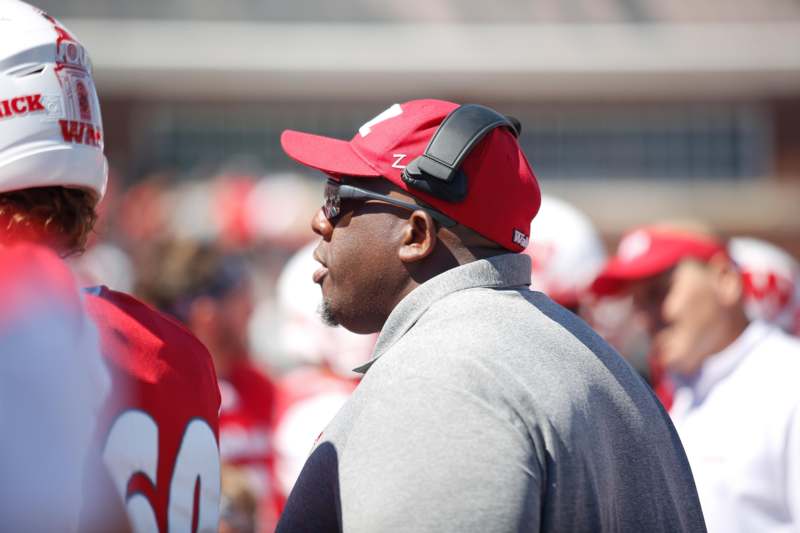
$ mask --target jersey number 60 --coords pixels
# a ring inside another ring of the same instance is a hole
[[[192,419],[186,426],[176,457],[169,486],[167,517],[168,530],[160,533],[188,533],[217,531],[220,493],[220,465],[218,447],[213,431],[203,419]],[[142,411],[132,410],[124,413],[116,419],[110,430],[103,456],[113,482],[126,502],[127,512],[134,532],[160,532],[153,502],[142,492],[128,493],[129,484],[135,475],[145,476],[157,493],[163,489],[156,484],[159,455],[158,425],[148,414]]]

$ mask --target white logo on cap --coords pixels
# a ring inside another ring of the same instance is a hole
[[[638,230],[623,238],[619,245],[617,254],[620,259],[627,262],[631,261],[645,254],[650,249],[651,243],[651,237],[644,231]]]
[[[399,154],[392,154],[392,157],[396,158],[395,159],[395,160],[390,167],[400,169],[405,169],[406,165],[399,164],[403,159],[407,157],[407,154],[401,154],[397,153]]]
[[[524,233],[520,231],[515,229],[513,233],[512,241],[517,244],[525,248],[529,245],[529,238]]]
[[[389,119],[394,118],[402,114],[403,111],[400,104],[395,104],[390,107],[360,127],[359,132],[362,138],[368,136],[372,131],[372,127],[379,123]]]

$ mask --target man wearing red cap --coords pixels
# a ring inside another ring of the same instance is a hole
[[[628,292],[651,333],[653,357],[668,371],[676,387],[670,413],[689,457],[709,531],[731,532],[768,531],[796,531],[800,524],[800,387],[796,384],[800,369],[800,343],[773,326],[759,321],[749,322],[745,312],[743,282],[738,267],[729,257],[723,242],[703,227],[684,224],[663,224],[636,229],[622,238],[617,255],[610,260],[592,287],[598,293]]]
[[[519,253],[527,246],[530,223],[540,204],[540,188],[518,143],[519,123],[488,108],[433,100],[420,100],[394,105],[363,126],[350,142],[290,131],[283,133],[282,147],[294,159],[329,175],[324,204],[311,223],[321,240],[314,254],[321,265],[313,277],[323,290],[322,317],[357,333],[381,332],[370,361],[356,370],[365,375],[352,397],[320,436],[288,500],[277,531],[462,531],[705,531],[689,466],[675,431],[654,396],[626,363],[579,319],[541,294],[530,290],[530,257]]]

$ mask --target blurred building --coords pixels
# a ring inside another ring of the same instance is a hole
[[[301,0],[286,2],[255,0],[200,1],[42,0],[38,4],[60,18],[82,38],[92,54],[102,100],[110,161],[129,182],[154,169],[171,168],[188,177],[202,170],[216,171],[222,162],[259,167],[268,173],[300,170],[279,151],[279,133],[288,127],[344,137],[393,102],[428,96],[486,103],[523,120],[522,142],[546,192],[565,198],[587,213],[610,240],[630,225],[668,217],[685,216],[705,218],[725,232],[765,237],[800,255],[800,95],[800,4],[791,0],[692,1],[688,0],[497,0],[391,0],[386,2]]]

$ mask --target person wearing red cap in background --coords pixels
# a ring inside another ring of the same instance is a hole
[[[184,327],[127,294],[102,286],[85,290],[85,307],[97,326],[103,358],[111,376],[111,393],[102,408],[95,444],[136,531],[216,530],[219,504],[218,389],[211,357],[203,345]],[[58,21],[27,3],[14,0],[0,0],[0,108],[0,239],[8,243],[33,242],[50,248],[63,258],[82,252],[97,220],[97,206],[106,192],[108,166],[104,151],[103,123],[88,52],[71,32]]]
[[[597,293],[625,292],[632,297],[634,307],[645,321],[652,338],[652,353],[668,371],[676,386],[670,413],[689,457],[709,532],[796,531],[800,525],[800,387],[796,384],[800,369],[800,343],[775,326],[759,321],[749,322],[745,311],[743,281],[737,265],[731,260],[722,240],[701,225],[682,223],[667,223],[639,228],[622,237],[618,251],[592,285]]]
[[[322,286],[322,317],[360,334],[381,331],[371,360],[357,369],[365,375],[353,395],[319,437],[288,500],[277,531],[650,531],[705,531],[704,524],[687,459],[667,415],[635,372],[586,324],[542,294],[530,290],[530,257],[520,253],[528,244],[529,226],[539,207],[541,191],[518,141],[519,123],[488,108],[436,100],[417,100],[394,105],[364,125],[350,142],[291,131],[282,133],[282,146],[291,158],[328,174],[324,205],[312,220],[312,228],[321,238],[314,255],[321,265],[313,277]]]

